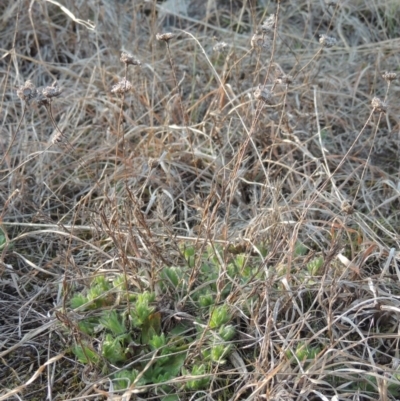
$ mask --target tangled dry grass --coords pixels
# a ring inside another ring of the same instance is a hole
[[[201,259],[211,248],[217,261],[215,303],[228,306],[236,332],[231,342],[235,349],[224,366],[215,363],[207,390],[189,391],[181,386],[192,379],[184,373],[169,382],[179,399],[238,400],[394,400],[400,398],[399,343],[400,286],[399,253],[399,156],[400,114],[398,81],[400,34],[400,6],[395,0],[263,2],[235,0],[192,2],[185,17],[154,1],[18,0],[0,3],[1,134],[0,139],[0,252],[0,400],[166,399],[154,383],[117,392],[110,383],[110,374],[80,362],[70,351],[72,344],[83,339],[77,324],[81,316],[68,303],[73,294],[89,287],[94,277],[101,275],[111,279],[121,274],[132,292],[154,291],[156,310],[162,311],[168,297],[172,314],[200,318],[200,312],[190,308],[191,293],[202,286]],[[175,295],[160,285],[163,269],[173,266],[189,266],[181,250],[189,246],[195,250],[195,262],[183,271],[186,290]],[[227,272],[237,253],[243,256],[243,269],[250,266],[254,272],[245,283]],[[196,356],[203,344],[199,338],[192,352]],[[93,341],[100,349],[101,335]],[[164,318],[163,331],[169,330]]]

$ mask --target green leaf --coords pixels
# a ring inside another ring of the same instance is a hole
[[[126,328],[121,318],[117,313],[117,312],[113,310],[114,311],[106,311],[104,312],[102,318],[101,316],[100,322],[103,326],[109,330],[115,335],[117,336],[126,333]]]
[[[102,345],[102,354],[110,363],[114,364],[125,361],[126,357],[124,352],[124,348],[121,343],[119,338],[116,339],[115,340],[111,334],[107,334],[105,339]]]
[[[6,236],[3,230],[0,227],[0,250],[3,250],[6,244]]]
[[[268,254],[268,248],[266,246],[262,245],[257,245],[259,246],[256,246],[259,251],[264,259]]]
[[[213,329],[218,328],[224,324],[228,323],[230,321],[231,317],[228,310],[227,306],[223,305],[217,307],[212,311],[210,321],[210,328]]]
[[[196,254],[195,247],[193,246],[189,246],[184,248],[183,253],[185,260],[186,260],[189,267],[193,267],[195,264],[195,252]]]
[[[294,255],[295,257],[299,256],[303,256],[307,254],[308,250],[308,249],[304,244],[299,241],[295,244]]]
[[[215,296],[214,296],[209,292],[205,294],[200,296],[199,299],[199,303],[201,307],[206,307],[213,306],[215,302]]]
[[[227,325],[229,326],[221,326],[218,332],[218,334],[224,339],[222,340],[228,341],[232,339],[235,334],[235,328],[231,325]]]
[[[296,357],[301,361],[309,360],[314,359],[321,352],[321,348],[317,346],[309,346],[311,345],[306,346],[304,342],[300,341],[297,346],[295,352]],[[286,351],[286,356],[291,359],[293,356],[292,352],[289,350]]]
[[[175,376],[172,371],[168,369],[168,366],[159,366],[157,363],[156,365],[147,370],[144,375],[149,383],[163,383],[168,381],[174,378]]]
[[[100,356],[93,350],[87,346],[83,346],[79,345],[74,345],[76,346],[72,347],[72,351],[81,363],[88,364],[86,363],[97,364],[100,362]]]
[[[161,278],[170,284],[172,284],[174,288],[177,288],[179,284],[182,277],[182,272],[180,268],[176,267],[164,267],[161,273]]]
[[[307,264],[307,269],[310,275],[313,276],[317,275],[320,269],[323,265],[324,261],[322,257],[317,257],[319,258],[315,258]]]
[[[161,398],[161,401],[179,401],[180,399],[180,397],[179,396],[175,394],[171,394]]]
[[[80,331],[90,336],[94,334],[94,329],[97,325],[97,322],[93,321],[91,320],[93,319],[86,319],[84,320],[83,320],[78,323],[78,327]]]
[[[234,263],[229,263],[227,267],[227,272],[229,276],[229,277],[233,278],[237,275],[239,274],[239,270],[236,264]]]
[[[87,297],[88,301],[95,301],[91,307],[92,309],[97,308],[111,304],[111,298],[105,295],[113,286],[108,282],[104,276],[98,276],[92,281],[91,286],[88,291]]]
[[[237,266],[241,269],[243,268],[246,261],[246,255],[242,253],[236,256],[234,261]]]
[[[87,297],[80,293],[76,294],[71,298],[70,303],[71,308],[75,309],[87,303],[88,301]]]
[[[123,275],[119,275],[113,280],[112,284],[114,288],[118,288],[122,290],[126,291],[126,281]]]
[[[166,339],[164,334],[163,332],[160,336],[156,335],[152,336],[152,337],[149,342],[149,344],[152,350],[156,350],[161,348],[165,346],[166,344]]]
[[[114,374],[113,376],[115,388],[118,390],[122,390],[125,389],[131,385],[136,379],[139,373],[136,369],[131,370],[125,369]],[[139,379],[136,385],[139,386],[146,384],[145,378],[141,377],[143,378]]]
[[[197,379],[193,379],[188,381],[185,386],[188,390],[191,390],[196,391],[204,389],[208,387],[210,381],[210,377],[206,376],[207,377],[202,377]],[[206,366],[202,364],[203,365],[194,365],[190,374],[192,376],[201,376],[206,374]],[[184,374],[188,374],[185,371]]]
[[[222,344],[215,344],[211,349],[211,359],[213,362],[217,362],[221,364],[225,363],[224,357],[228,354],[231,348],[230,345],[226,346]]]
[[[180,373],[181,369],[185,362],[187,355],[186,351],[181,353],[175,354],[172,357],[171,354],[168,358],[168,362],[164,364],[165,368],[169,368],[168,369],[175,378],[179,373]]]
[[[98,287],[96,288],[100,289],[104,292],[106,292],[112,288],[111,284],[110,283],[105,276],[98,276],[94,278],[91,284],[91,288]]]
[[[133,309],[131,312],[131,316],[133,321],[133,324],[137,327],[141,327],[144,323],[154,311],[155,307],[149,305],[149,303],[154,301],[156,295],[146,292],[138,295],[137,300]]]

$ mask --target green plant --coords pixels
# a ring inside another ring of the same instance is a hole
[[[308,345],[303,341],[299,341],[294,352],[294,355],[293,353],[289,348],[286,352],[286,354],[287,358],[292,360],[292,363],[296,364],[297,363],[293,356],[295,356],[300,362],[304,362],[311,363],[322,350],[323,349],[319,346]]]
[[[312,276],[317,276],[322,266],[324,261],[322,257],[317,257],[319,258],[315,258],[307,264],[307,269],[309,273]]]
[[[0,227],[0,251],[5,247],[6,241],[6,236],[3,230]]]
[[[218,328],[225,324],[229,322],[231,318],[228,307],[225,305],[214,307],[211,313],[210,322],[210,328],[213,329]]]
[[[86,345],[79,344],[72,347],[73,352],[77,357],[80,362],[86,364],[91,364],[95,365],[99,364],[100,360],[100,356],[90,347]]]
[[[210,375],[208,374],[206,365],[202,364],[200,365],[194,366],[190,372],[185,369],[184,372],[185,375],[198,376],[202,376],[198,378],[194,378],[188,381],[187,381],[185,385],[188,390],[196,391],[204,389],[209,385],[210,379]]]
[[[137,378],[139,374],[138,370],[134,369],[124,369],[122,370],[117,372],[112,376],[114,383],[115,386],[117,390],[122,390],[128,387],[133,383],[134,383]],[[140,386],[146,384],[146,382],[144,378],[140,378],[136,383],[137,386]]]
[[[92,316],[82,319],[77,326],[85,334],[93,337],[102,332],[101,355],[96,354],[90,347],[73,346],[72,351],[81,363],[90,363],[104,370],[104,362],[122,368],[118,373],[112,375],[116,388],[121,389],[136,380],[137,376],[146,367],[146,362],[135,364],[132,369],[122,369],[139,351],[156,357],[136,385],[153,383],[160,384],[165,397],[173,397],[174,387],[170,385],[162,385],[187,371],[184,367],[190,349],[200,338],[204,336],[204,348],[199,356],[192,360],[191,376],[202,376],[189,381],[184,387],[194,390],[206,388],[210,381],[209,372],[213,364],[223,365],[234,347],[229,342],[235,334],[235,328],[228,324],[232,317],[228,307],[224,304],[215,306],[216,282],[218,275],[220,260],[212,254],[212,250],[208,249],[202,257],[201,278],[210,284],[195,292],[193,298],[204,311],[202,328],[198,326],[199,330],[196,337],[185,334],[191,326],[183,323],[176,326],[167,333],[162,331],[161,314],[156,309],[155,294],[151,292],[129,293],[130,307],[128,316],[126,307],[109,309],[96,316]],[[115,298],[114,292],[126,291],[125,282],[121,276],[116,277],[112,282],[99,275],[91,283],[88,289],[76,293],[71,297],[70,306],[83,311],[103,307],[108,303],[112,308],[111,300]],[[193,265],[190,258],[194,257],[193,248],[186,247],[184,253],[187,265],[183,267],[165,267],[160,276],[162,285],[166,288],[184,290],[186,281]],[[230,265],[238,274],[246,268],[246,262],[243,254],[237,254]],[[213,333],[205,331],[207,320]]]

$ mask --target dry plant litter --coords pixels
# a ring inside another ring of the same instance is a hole
[[[399,84],[400,4],[396,1],[251,1],[229,0],[203,2],[192,0],[175,12],[171,1],[18,0],[0,3],[0,124],[0,400],[279,400],[400,400],[399,140],[400,130]]]

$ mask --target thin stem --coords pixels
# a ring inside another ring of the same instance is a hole
[[[22,121],[26,113],[27,107],[26,101],[23,108],[23,110],[22,115],[15,132],[11,139],[10,143],[0,163],[1,164],[3,163],[7,156],[16,138],[18,132],[22,123]]]
[[[166,41],[167,51],[172,71],[174,82],[178,97],[179,107],[180,107],[184,125],[186,130],[186,133],[191,151],[195,170],[196,172],[196,177],[198,174],[197,166],[196,162],[195,155],[192,138],[189,131],[189,118],[187,112],[184,110],[181,91],[179,86],[175,70],[175,66],[173,60],[168,40]]]

